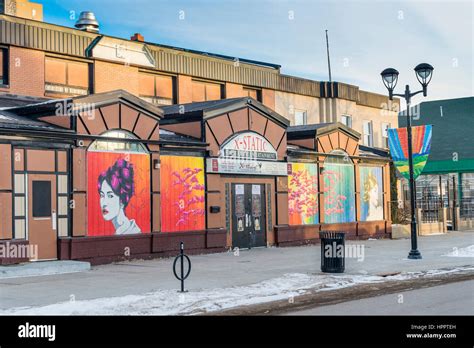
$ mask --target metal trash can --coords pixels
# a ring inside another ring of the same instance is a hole
[[[343,273],[345,269],[345,232],[320,232],[321,246],[321,271],[328,273]]]

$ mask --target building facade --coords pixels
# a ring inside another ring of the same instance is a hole
[[[390,200],[389,154],[360,146],[360,134],[340,123],[330,123],[308,126],[289,126],[288,120],[254,99],[249,97],[185,104],[183,113],[179,106],[157,107],[125,91],[115,91],[86,96],[24,105],[1,110],[0,125],[1,176],[0,187],[1,214],[0,223],[0,244],[5,248],[22,245],[37,245],[39,260],[62,259],[86,260],[96,264],[121,259],[165,256],[176,253],[182,240],[189,253],[215,252],[233,248],[249,248],[273,245],[283,246],[318,242],[320,229],[344,231],[348,238],[390,237],[391,225],[388,204]],[[1,257],[3,263],[28,261],[18,257]]]
[[[318,242],[320,230],[344,231],[349,238],[387,237],[391,235],[389,160],[384,133],[386,128],[397,127],[398,102],[390,104],[387,97],[360,90],[356,86],[335,82],[319,82],[281,74],[279,65],[149,43],[138,33],[129,40],[98,34],[98,23],[92,22],[83,28],[78,20],[75,29],[42,22],[37,10],[15,11],[11,0],[0,16],[0,171],[0,246],[5,250],[10,247],[37,246],[39,260],[58,259],[86,260],[96,264],[121,259],[175,255],[182,240],[189,253],[214,252],[234,248],[295,245]],[[1,263],[18,263],[31,257],[0,257]]]
[[[474,223],[474,147],[471,142],[471,131],[474,126],[474,97],[461,98],[423,102],[411,108],[412,120],[413,125],[433,125],[433,131],[431,151],[426,165],[422,173],[416,180],[418,207],[429,214],[430,210],[435,211],[440,208],[446,208],[448,214],[447,219],[453,229],[473,228]],[[401,192],[402,200],[408,197],[408,184],[402,180]],[[401,127],[406,126],[406,113],[402,112],[399,117],[399,123]]]
[[[385,129],[398,126],[399,101],[389,102],[386,96],[360,90],[357,86],[336,82],[319,82],[281,74],[280,65],[162,45],[146,41],[140,34],[133,35],[130,40],[112,37],[85,28],[75,29],[42,22],[42,8],[29,8],[35,4],[25,1],[10,1],[4,3],[16,3],[18,9],[21,3],[28,11],[4,11],[4,15],[0,15],[0,55],[1,69],[0,93],[52,98],[64,98],[123,89],[145,100],[158,105],[169,105],[250,96],[287,118],[291,125],[300,125],[333,122],[340,122],[361,133],[364,145],[373,147],[387,148]]]

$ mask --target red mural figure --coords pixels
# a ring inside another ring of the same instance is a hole
[[[188,223],[193,216],[205,215],[205,211],[202,207],[204,200],[204,186],[199,183],[198,175],[203,171],[201,168],[196,168],[192,169],[188,167],[179,172],[175,171],[171,174],[175,179],[172,184],[174,189],[180,192],[178,196],[178,201],[173,203],[177,208],[176,213],[177,219],[176,226],[185,225]]]

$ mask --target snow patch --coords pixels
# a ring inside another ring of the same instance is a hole
[[[198,289],[183,294],[173,290],[160,290],[139,295],[132,295],[65,302],[39,307],[18,307],[0,311],[0,315],[184,315],[200,314],[232,308],[282,300],[290,301],[295,297],[312,292],[329,291],[355,286],[361,284],[378,283],[390,281],[396,281],[463,271],[474,271],[474,267],[460,267],[449,270],[434,270],[426,272],[408,272],[392,276],[350,275],[310,274],[292,273],[250,285],[210,289]]]
[[[464,248],[452,248],[454,249],[450,252],[446,254],[445,254],[441,256],[454,257],[474,257],[474,245],[469,246]]]

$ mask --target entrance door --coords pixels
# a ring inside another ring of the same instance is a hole
[[[56,204],[56,176],[44,174],[28,174],[28,238],[30,245],[37,245],[38,251],[38,260],[46,260],[57,259]]]
[[[232,194],[233,198],[232,207],[232,219],[233,223],[232,240],[233,247],[244,248],[249,248],[262,246],[266,246],[266,217],[264,185],[258,184],[232,184]]]

